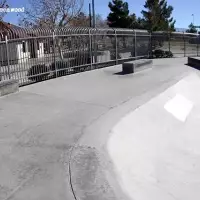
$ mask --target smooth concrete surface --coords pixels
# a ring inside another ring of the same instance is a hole
[[[140,72],[133,75],[122,76],[116,73],[121,72],[121,65],[68,76],[43,82],[20,88],[20,92],[6,96],[0,98],[0,200],[6,200],[10,199],[19,200],[36,200],[40,199],[45,200],[65,199],[70,200],[74,199],[89,200],[130,199],[129,195],[124,191],[117,179],[114,163],[110,157],[107,150],[107,140],[112,133],[110,131],[127,113],[138,108],[173,85],[192,72],[196,72],[196,70],[185,65],[187,59],[159,59],[154,61],[153,69]]]
[[[192,73],[176,84],[137,109],[131,112],[121,119],[114,127],[111,135],[108,141],[108,152],[114,164],[118,180],[125,193],[132,199],[143,200],[155,199],[170,200],[178,199],[185,200],[191,199],[196,200],[200,199],[200,173],[199,169],[200,163],[200,136],[199,134],[200,126],[199,122],[200,118],[200,94],[198,91],[200,87],[200,74]]]

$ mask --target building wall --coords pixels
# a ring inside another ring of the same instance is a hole
[[[37,50],[37,54],[38,52],[37,56],[38,54],[38,58],[44,57],[44,44],[43,43],[39,43],[39,50]]]
[[[8,65],[8,57],[9,59],[9,63],[10,65],[15,64],[19,61],[16,60],[18,59],[17,56],[17,46],[16,48],[17,43],[16,42],[14,43],[8,43],[8,52],[9,54],[7,55],[6,45],[5,43],[1,44],[0,45],[0,65],[3,66]]]
[[[0,46],[0,66],[4,66],[8,65],[8,56],[9,56],[9,64],[12,65],[19,63],[21,63],[25,62],[31,58],[30,48],[28,48],[28,43],[27,41],[14,41],[8,43],[8,49],[9,55],[7,56],[6,45],[5,43],[1,43]],[[43,43],[39,43],[36,54],[38,59],[39,58],[44,57],[44,45]],[[24,42],[24,44],[22,43]]]
[[[24,44],[22,43],[17,44],[17,58],[19,63],[20,63],[24,62],[30,58],[30,52],[28,52],[28,49],[27,42],[25,42],[25,46],[23,47]]]
[[[6,48],[5,44],[0,44],[0,65],[2,66],[7,65],[7,61],[6,63],[7,59]]]
[[[27,46],[28,44],[28,52],[30,52],[30,58],[39,58],[44,57],[44,46],[43,42],[40,42],[35,39],[31,39],[33,40],[29,40]]]

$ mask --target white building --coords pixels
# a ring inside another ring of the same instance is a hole
[[[3,21],[3,26],[1,23],[0,26],[0,62],[1,66],[6,65],[8,64],[8,60],[9,60],[9,64],[16,64],[25,62],[30,59],[33,58],[39,58],[44,57],[44,46],[43,42],[39,41],[39,38],[30,38],[29,34],[25,32],[23,28],[13,25],[8,24],[4,22]],[[7,43],[6,40],[6,36],[7,38]],[[31,37],[33,36],[32,34]]]

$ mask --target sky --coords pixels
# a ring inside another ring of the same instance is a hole
[[[200,0],[192,0],[188,1],[178,0],[167,0],[168,4],[168,5],[172,5],[174,7],[173,16],[176,21],[176,25],[175,23],[176,28],[187,28],[190,23],[193,22],[193,18],[192,14],[194,14],[194,19],[195,25],[199,25],[200,27],[200,11],[199,13],[200,5]],[[103,18],[106,18],[109,12],[108,4],[109,0],[95,0],[95,6],[96,14],[100,14]],[[145,1],[146,0],[127,0],[125,1],[129,3],[129,7],[130,13],[134,13],[138,16],[141,16],[141,11],[143,8]],[[7,0],[10,7],[15,8],[26,7],[27,3],[28,5],[28,0]],[[4,21],[6,21],[17,25],[18,23],[18,18],[16,13],[8,13],[4,19]],[[88,13],[88,6],[91,1],[92,0],[84,0],[84,8],[83,8],[86,13]]]

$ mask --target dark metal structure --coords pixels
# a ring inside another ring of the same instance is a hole
[[[158,32],[151,34],[144,30],[118,29],[101,29],[85,27],[87,28],[76,28],[68,27],[56,29],[53,31],[49,29],[38,28],[26,29],[18,27],[13,27],[5,32],[0,32],[0,80],[15,79],[19,80],[21,86],[31,83],[56,77],[104,67],[122,63],[125,61],[143,58],[147,58],[152,56],[152,51],[156,49],[161,49],[167,51],[171,51],[175,57],[192,55],[199,56],[199,43],[195,42],[197,37],[195,34],[171,33]]]

